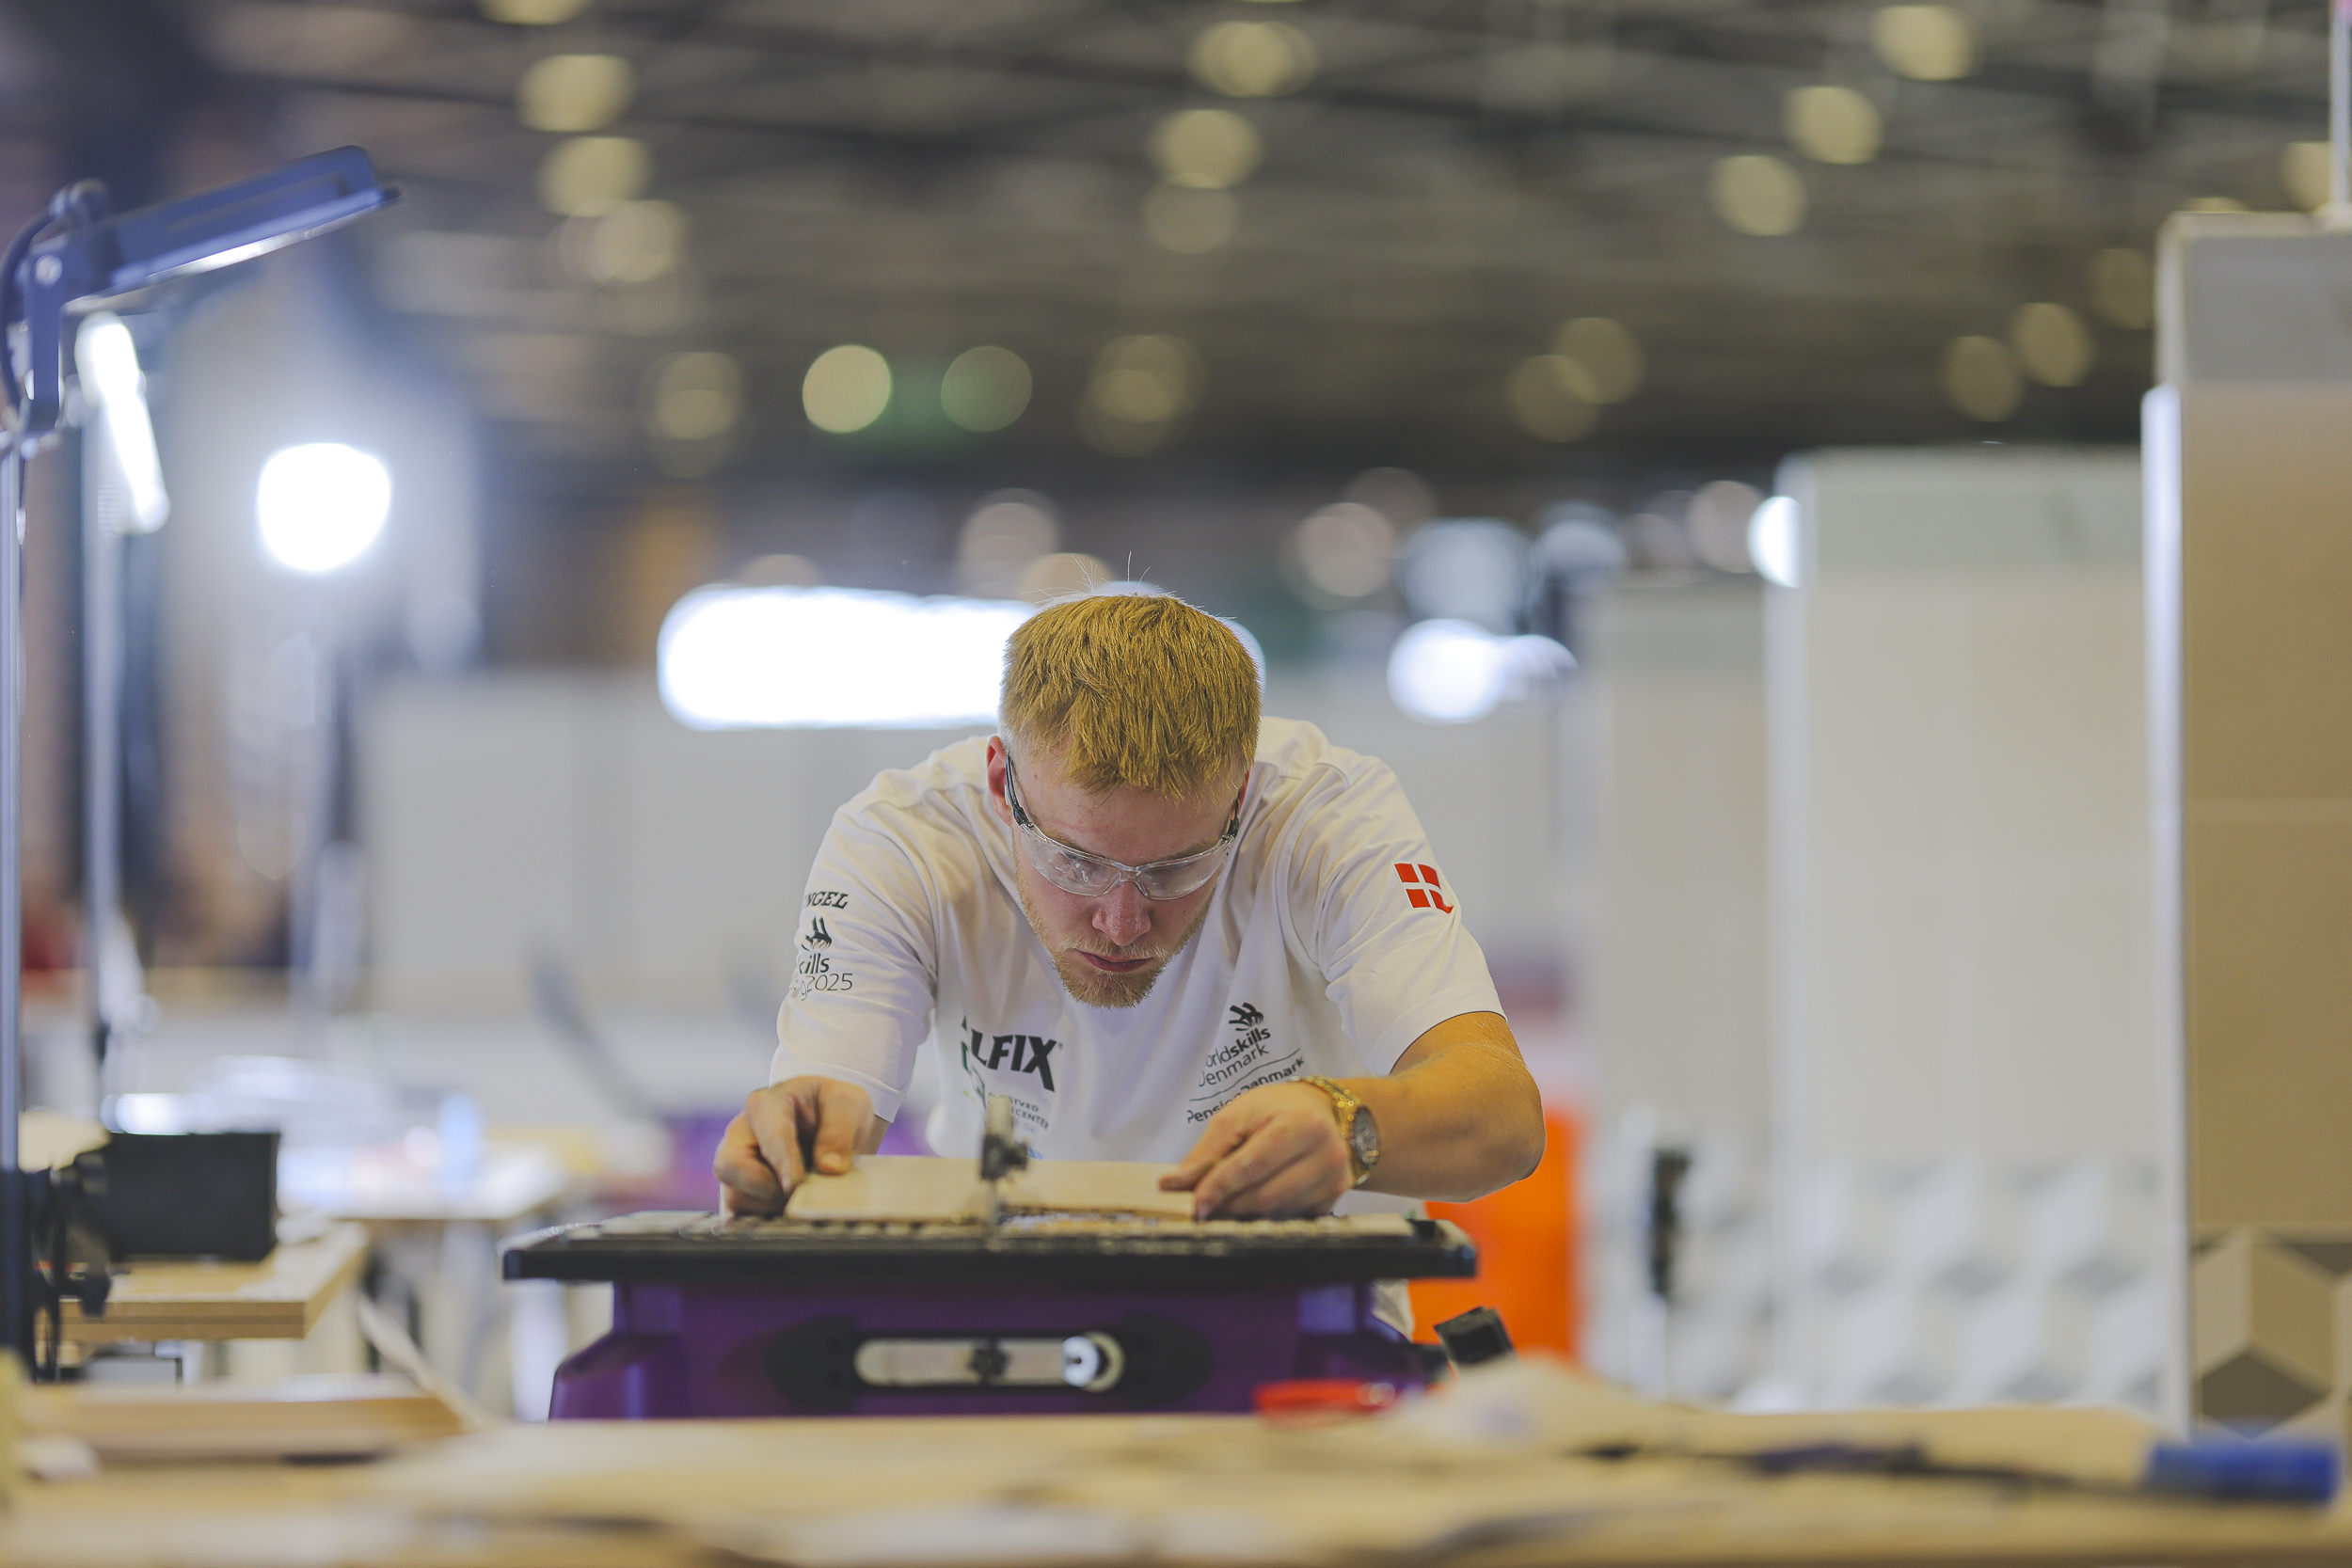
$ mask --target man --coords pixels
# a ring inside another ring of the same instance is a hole
[[[808,1169],[836,1173],[881,1144],[927,1037],[935,1041],[947,1153],[977,1151],[986,1098],[1004,1093],[1039,1157],[1177,1161],[1165,1187],[1192,1191],[1198,1217],[1320,1214],[1358,1187],[1401,1199],[1473,1197],[1528,1175],[1543,1152],[1541,1108],[1483,961],[1391,769],[1295,721],[1260,719],[1257,670],[1238,639],[1217,620],[1166,595],[1116,594],[1062,601],[1023,624],[1008,647],[998,736],[951,745],[910,770],[887,772],[835,815],[807,886],[771,1079],[729,1128],[715,1164],[732,1212],[774,1212]]]

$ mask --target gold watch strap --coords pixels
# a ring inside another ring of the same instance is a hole
[[[1298,1081],[1311,1085],[1324,1092],[1330,1101],[1348,1160],[1352,1187],[1359,1187],[1371,1176],[1372,1168],[1361,1162],[1357,1152],[1352,1135],[1355,1117],[1364,1109],[1362,1101],[1350,1091],[1335,1081],[1320,1075],[1309,1075]]]

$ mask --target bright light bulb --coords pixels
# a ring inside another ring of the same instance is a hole
[[[270,558],[288,569],[310,576],[336,571],[363,556],[379,537],[389,515],[392,485],[386,466],[375,456],[341,443],[310,443],[279,449],[263,465],[257,487],[257,510],[262,542]]]
[[[1783,588],[1797,588],[1801,579],[1800,508],[1795,499],[1786,496],[1773,496],[1756,507],[1748,522],[1748,551],[1756,570],[1769,581]]]
[[[144,378],[129,329],[112,313],[101,312],[87,318],[76,339],[76,366],[86,390],[93,393],[103,420],[105,442],[129,494],[132,529],[151,533],[167,520],[169,505],[144,392]]]

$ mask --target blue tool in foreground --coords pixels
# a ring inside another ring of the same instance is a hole
[[[2333,1444],[2314,1439],[2215,1437],[2176,1444],[2157,1444],[2151,1451],[2142,1485],[2150,1491],[2220,1498],[2316,1504],[2330,1502],[2342,1482],[2342,1455]]]
[[[1834,1440],[1772,1449],[1745,1455],[1746,1463],[1769,1475],[1832,1472],[1929,1476],[2140,1491],[2210,1499],[2322,1506],[2332,1501],[2341,1483],[2342,1457],[2334,1444],[2313,1439],[2219,1436],[2153,1445],[2136,1481],[2128,1481],[2098,1465],[2077,1473],[2027,1461],[2014,1463],[1940,1459],[1931,1447],[1916,1443],[1860,1443]]]

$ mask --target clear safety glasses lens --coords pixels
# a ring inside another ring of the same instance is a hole
[[[1199,890],[1216,876],[1232,843],[1230,838],[1199,854],[1132,870],[1059,845],[1025,821],[1021,833],[1032,864],[1045,879],[1064,891],[1082,896],[1102,896],[1132,878],[1142,896],[1157,901],[1177,899]]]
[[[1237,816],[1229,823],[1218,844],[1193,855],[1134,868],[1073,848],[1047,836],[1030,821],[1020,800],[1017,780],[1008,758],[1007,792],[1024,847],[1034,868],[1050,883],[1077,896],[1093,897],[1106,895],[1123,881],[1133,879],[1141,896],[1156,901],[1178,899],[1199,890],[1216,877],[1237,835]]]

